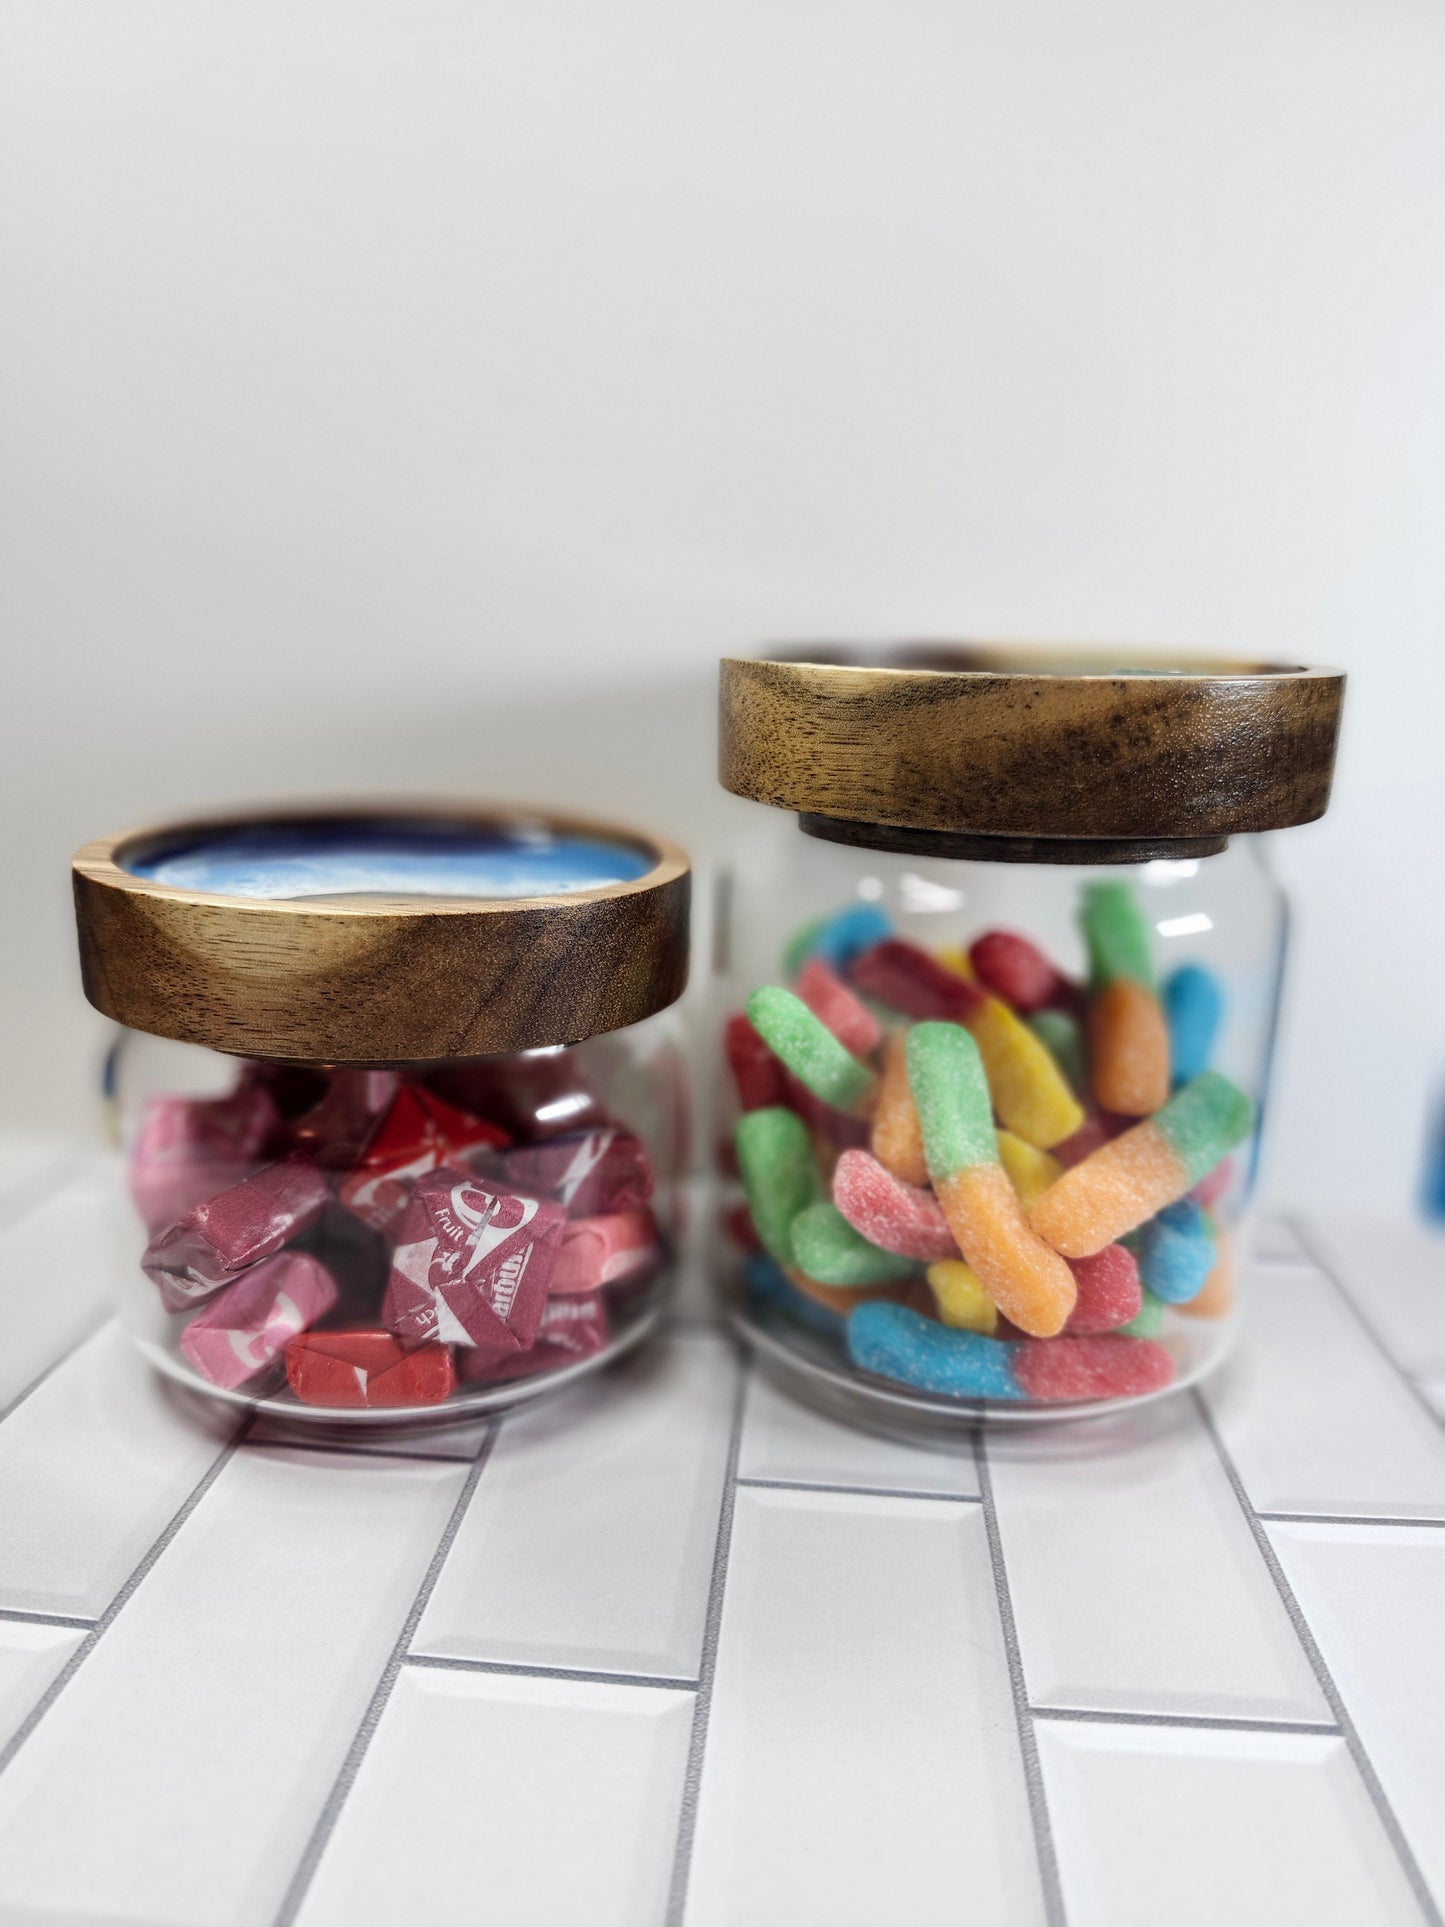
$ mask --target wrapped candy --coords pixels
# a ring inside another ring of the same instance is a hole
[[[401,1087],[371,1136],[353,1170],[340,1184],[339,1194],[342,1204],[376,1229],[392,1234],[398,1230],[415,1180],[441,1166],[458,1164],[468,1153],[487,1151],[507,1145],[509,1136],[497,1126],[457,1110],[429,1091],[411,1084]]]
[[[295,1154],[260,1170],[193,1208],[178,1222],[152,1238],[142,1259],[143,1268],[156,1282],[167,1311],[181,1311],[217,1292],[233,1275],[259,1263],[311,1228],[332,1201],[327,1178],[307,1156]]]
[[[463,1380],[506,1381],[560,1368],[600,1352],[608,1342],[610,1331],[605,1300],[593,1292],[579,1295],[555,1295],[548,1298],[534,1344],[524,1352],[499,1353],[487,1347],[461,1351],[458,1357]]]
[[[132,1197],[148,1231],[153,1234],[183,1218],[190,1210],[247,1176],[261,1159],[268,1143],[281,1126],[281,1116],[267,1088],[252,1081],[220,1099],[200,1100],[170,1096],[150,1099],[130,1151],[128,1174]]]
[[[285,1353],[288,1384],[302,1403],[338,1408],[389,1408],[440,1403],[455,1390],[457,1379],[451,1349],[438,1343],[408,1349],[391,1332],[372,1330],[332,1330],[304,1333],[288,1342]]]
[[[307,1253],[283,1252],[261,1261],[214,1296],[179,1336],[181,1352],[204,1378],[222,1389],[234,1389],[277,1360],[292,1339],[326,1314],[337,1301],[337,1287],[321,1261]]]
[[[495,1350],[501,1356],[527,1349],[537,1335],[566,1222],[566,1212],[556,1202],[518,1194],[447,1166],[418,1178],[402,1222],[382,1309],[383,1319],[393,1334],[413,1342],[435,1340]]]
[[[640,1208],[648,1203],[653,1191],[653,1176],[645,1148],[634,1135],[615,1126],[581,1135],[556,1138],[537,1145],[518,1148],[487,1164],[498,1166],[512,1187],[557,1200],[571,1217],[580,1218]]]
[[[637,1277],[658,1261],[662,1254],[656,1224],[650,1210],[644,1208],[567,1221],[549,1289],[553,1295],[591,1292],[605,1286]]]

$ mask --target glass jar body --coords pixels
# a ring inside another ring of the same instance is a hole
[[[856,848],[809,837],[782,823],[731,876],[720,943],[720,1160],[726,1177],[720,1268],[733,1313],[761,1352],[818,1401],[872,1424],[919,1426],[1076,1415],[1188,1385],[1223,1355],[1234,1332],[1233,1257],[1252,1188],[1275,1029],[1286,928],[1285,901],[1252,838],[1211,857],[1105,868],[957,861]],[[939,1040],[915,1029],[924,1020],[953,1022],[973,1035],[984,1078],[982,1116],[1004,1168],[961,1180],[940,1144],[896,1137],[898,1078],[911,1101]],[[1133,1214],[1115,1209],[1102,1259],[1096,1238],[1058,1235],[1064,1191],[1039,1213],[1040,1195],[1093,1152],[1087,1185],[1106,1188],[1188,1113],[1228,1111],[1225,1155],[1184,1131],[1188,1166],[1154,1173]],[[760,986],[788,986],[847,1047],[863,1074],[808,1054],[809,1021],[789,1002],[748,1006]],[[1123,902],[1139,956],[1110,959],[1106,910],[1100,956],[1086,943],[1084,908]],[[1015,1295],[1016,1274],[1058,1276],[1060,1257],[1074,1275],[1072,1310],[1056,1292],[1054,1317]],[[1113,1076],[1139,1022],[1152,1067],[1145,1096],[1119,1095]],[[737,1133],[743,1113],[791,1108],[803,1124],[749,1125]],[[790,1145],[795,1164],[791,1193],[769,1166]],[[998,1200],[1005,1174],[1003,1219],[979,1214],[980,1192]],[[808,1211],[795,1242],[786,1223],[793,1208]],[[1204,1069],[1202,1095],[1173,1100]],[[1031,1080],[1047,1082],[1042,1126]],[[1111,969],[1140,981],[1108,992]]]
[[[475,1417],[551,1390],[633,1348],[655,1324],[671,1282],[686,1151],[687,1089],[675,1021],[668,1013],[580,1044],[424,1064],[331,1067],[257,1062],[123,1029],[107,1080],[126,1176],[117,1269],[123,1323],[151,1363],[194,1395],[261,1410],[292,1428],[402,1430]]]

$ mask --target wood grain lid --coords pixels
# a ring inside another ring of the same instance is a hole
[[[720,664],[720,779],[734,793],[799,813],[809,833],[878,848],[1022,861],[1113,862],[1217,851],[1233,833],[1275,829],[1316,819],[1328,805],[1345,679],[1336,671],[1269,663],[1089,649],[1056,651],[988,644],[914,645],[856,652],[827,645]]]
[[[307,1063],[388,1064],[480,1055],[568,1043],[638,1022],[677,1000],[687,980],[690,873],[685,852],[663,839],[614,825],[505,805],[389,801],[303,805],[166,825],[88,843],[72,860],[83,986],[92,1005],[127,1026],[234,1054]]]

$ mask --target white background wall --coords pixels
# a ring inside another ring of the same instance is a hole
[[[0,992],[3,1109],[12,1120],[79,1116],[97,1035],[74,975],[64,860],[82,838],[181,807],[268,790],[462,785],[650,813],[705,849],[744,833],[753,813],[712,792],[710,663],[771,636],[979,634],[1158,639],[1345,664],[1354,677],[1334,814],[1277,842],[1302,910],[1272,1170],[1278,1196],[1389,1208],[1413,1188],[1428,1091],[1445,1072],[1440,735],[1445,699],[1445,13],[1430,0],[870,0],[609,1],[0,0],[0,640],[5,652],[0,794],[6,829]]]

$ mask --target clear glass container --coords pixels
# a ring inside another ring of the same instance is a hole
[[[123,1323],[151,1364],[199,1398],[258,1410],[293,1431],[406,1430],[472,1418],[557,1389],[635,1348],[656,1325],[672,1282],[687,1153],[687,1078],[671,1004],[686,976],[686,862],[669,847],[622,831],[458,811],[416,819],[336,817],[169,829],[89,847],[77,859],[77,898],[88,994],[125,1023],[108,1062],[106,1091],[124,1158],[127,1198],[117,1273]],[[152,934],[159,916],[175,917],[193,945],[185,961]],[[600,973],[631,969],[622,988]]]

